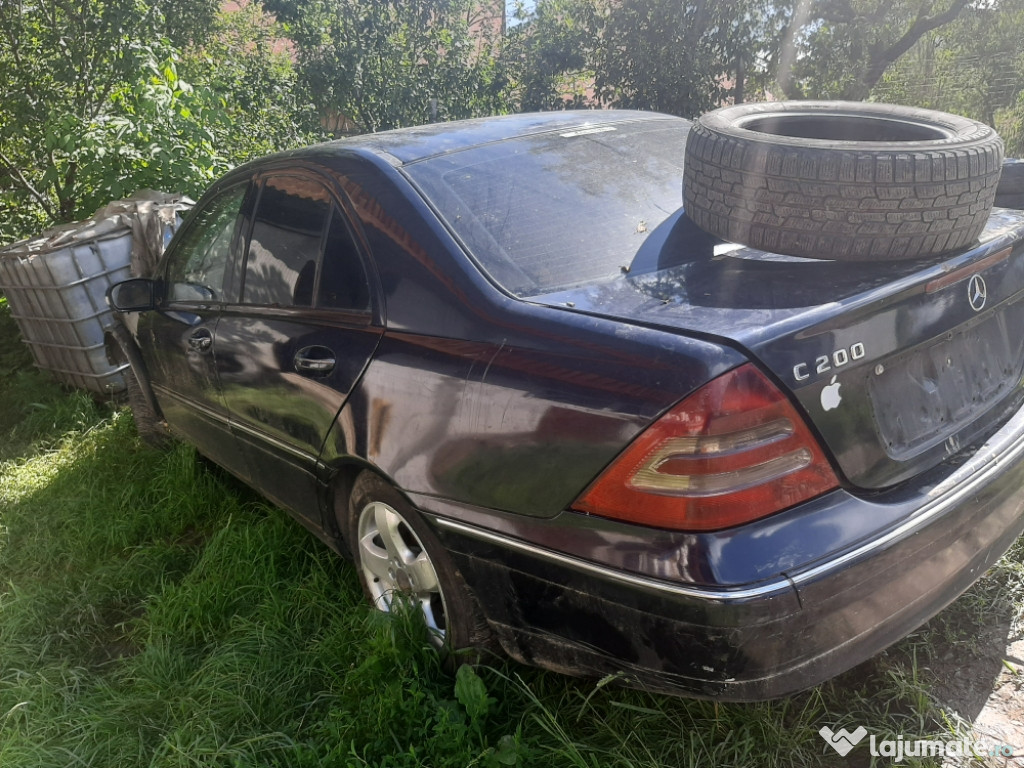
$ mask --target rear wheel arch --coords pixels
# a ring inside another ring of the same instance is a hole
[[[349,540],[348,526],[349,506],[353,488],[358,477],[364,472],[373,472],[374,470],[363,462],[352,459],[338,463],[332,467],[330,476],[326,483],[327,487],[326,510],[324,517],[324,525],[328,534],[337,542],[340,553],[348,559],[352,559],[352,544]]]

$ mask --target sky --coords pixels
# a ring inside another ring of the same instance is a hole
[[[507,22],[509,26],[513,26],[518,22],[512,17],[516,6],[515,0],[506,0],[505,2]],[[532,11],[535,6],[535,0],[523,0],[523,5],[527,11]]]

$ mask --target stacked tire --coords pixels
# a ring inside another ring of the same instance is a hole
[[[995,200],[1003,159],[1003,143],[993,129],[982,123],[946,113],[891,105],[844,102],[778,102],[734,105],[709,113],[696,120],[687,141],[684,171],[684,200],[687,214],[701,228],[723,239],[767,251],[810,258],[855,261],[885,261],[928,258],[973,245],[987,222]]]
[[[1024,159],[1014,159],[1004,161],[1001,178],[996,191],[995,202],[996,206],[1013,209],[1024,210]]]

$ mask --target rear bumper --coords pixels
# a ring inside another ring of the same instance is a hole
[[[762,700],[791,694],[830,678],[867,659],[915,629],[955,599],[995,562],[1024,530],[1024,411],[1020,412],[954,473],[890,501],[889,506],[911,511],[841,549],[795,564],[770,578],[736,587],[711,587],[654,577],[586,559],[551,546],[550,535],[542,544],[448,517],[432,518],[507,652],[520,660],[569,673],[589,675],[620,673],[635,685],[668,692],[727,700]],[[844,515],[863,515],[867,508],[853,496],[832,498],[827,525],[841,524]],[[812,527],[822,522],[809,515],[798,524]]]

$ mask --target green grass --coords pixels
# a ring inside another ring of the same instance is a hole
[[[881,656],[828,684],[787,700],[755,705],[717,705],[625,690],[608,681],[577,680],[499,661],[451,676],[442,670],[414,621],[375,614],[362,601],[354,571],[279,510],[202,464],[187,447],[159,453],[140,444],[128,410],[63,391],[34,370],[0,301],[0,677],[0,766],[381,766],[613,766],[798,766],[869,765],[863,746],[842,761],[819,739],[818,728],[863,725],[878,736],[933,737],[955,724],[933,700],[931,664],[939,650],[959,643],[994,616],[1012,616],[1024,602],[1024,554],[1020,547],[945,616]]]

